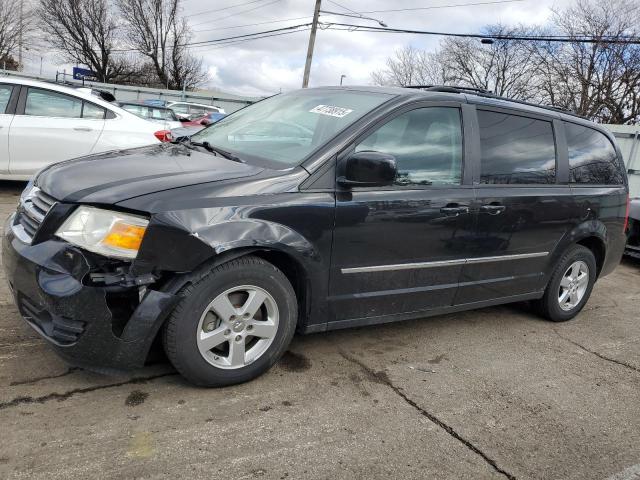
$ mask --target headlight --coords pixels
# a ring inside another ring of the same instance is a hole
[[[149,221],[144,217],[80,205],[56,232],[56,236],[90,251],[111,257],[131,259],[136,257]]]

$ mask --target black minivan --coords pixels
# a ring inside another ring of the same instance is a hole
[[[570,113],[458,88],[433,87],[422,90],[378,87],[311,88],[275,96],[240,110],[183,142],[94,155],[52,165],[39,172],[21,196],[19,208],[6,222],[3,249],[4,267],[21,316],[68,361],[81,367],[119,370],[142,366],[154,341],[162,341],[169,360],[189,381],[202,386],[221,386],[247,381],[267,370],[286,350],[295,332],[307,333],[409,319],[517,301],[529,301],[546,319],[561,321],[574,318],[587,302],[596,279],[611,272],[621,259],[625,244],[628,185],[619,150],[607,130]]]

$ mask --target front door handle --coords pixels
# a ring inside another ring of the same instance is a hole
[[[495,204],[490,204],[486,205],[482,205],[479,210],[482,212],[488,213],[492,215],[498,215],[505,211],[506,209],[507,208],[503,205]]]
[[[80,131],[84,131],[88,132],[92,131],[92,128],[88,127],[78,126],[73,128],[75,129],[73,130]]]
[[[463,206],[452,206],[450,207],[442,207],[440,210],[441,213],[452,216],[457,216],[461,214],[464,214],[469,213],[469,207]]]

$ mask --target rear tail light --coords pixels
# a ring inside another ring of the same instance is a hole
[[[161,130],[155,132],[154,135],[160,142],[171,142],[173,139],[172,135],[170,130]]]
[[[623,233],[626,233],[629,224],[630,204],[630,197],[631,196],[627,195],[626,207],[625,218],[624,222]]]

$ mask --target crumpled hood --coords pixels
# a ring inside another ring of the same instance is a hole
[[[204,183],[234,179],[256,175],[261,172],[262,168],[236,162],[209,153],[192,150],[180,145],[155,145],[134,149],[108,152],[57,163],[45,168],[37,175],[36,184],[45,192],[58,200],[70,202],[115,203],[138,196],[174,188]]]

